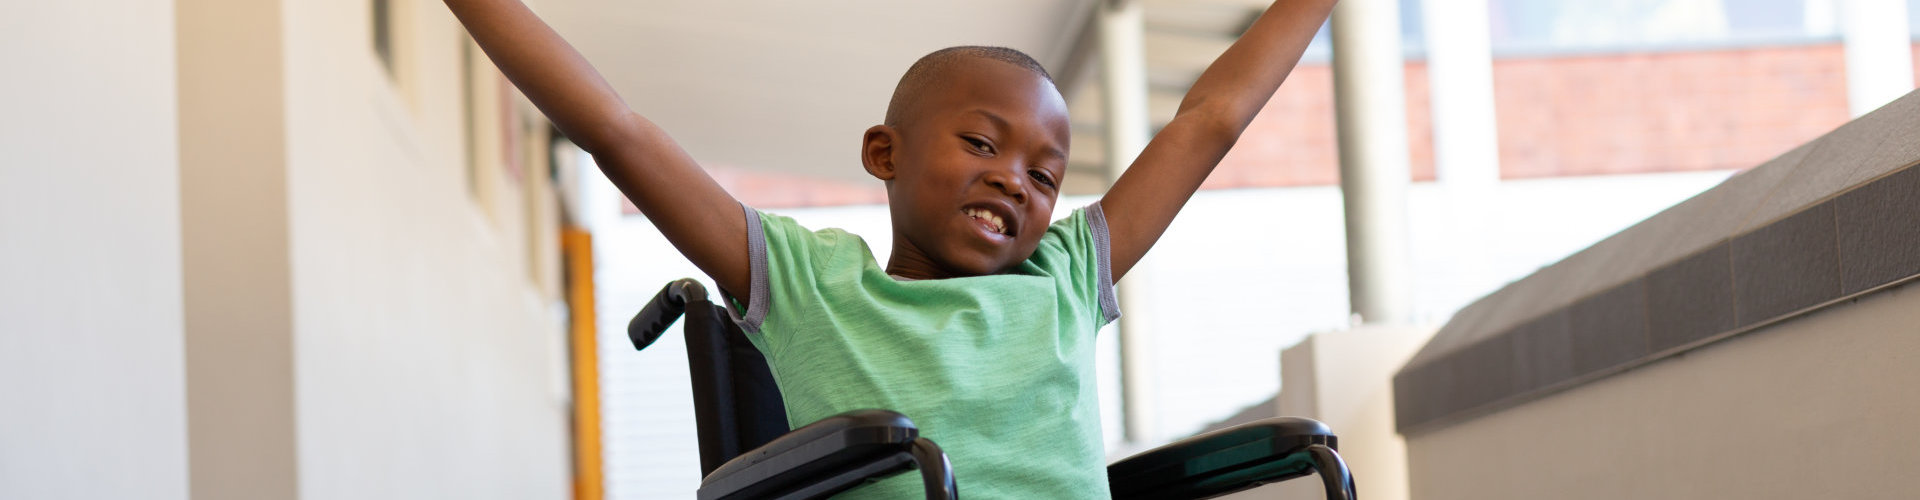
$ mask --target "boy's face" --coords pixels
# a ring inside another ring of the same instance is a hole
[[[869,131],[866,150],[868,169],[887,182],[895,239],[889,273],[923,279],[997,274],[1011,269],[1031,256],[1046,231],[1065,175],[1070,133],[1065,102],[1053,85],[1042,77],[1011,63],[975,58],[948,72],[930,89],[897,130],[882,125]],[[875,131],[889,132],[892,146],[876,158]],[[892,163],[876,171],[876,161]]]

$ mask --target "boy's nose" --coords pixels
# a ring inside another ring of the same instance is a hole
[[[1001,169],[986,173],[985,180],[990,186],[1013,198],[1016,203],[1023,204],[1027,201],[1026,184],[1025,178],[1013,171]]]

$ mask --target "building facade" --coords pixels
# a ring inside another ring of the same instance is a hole
[[[0,9],[0,63],[11,70],[0,86],[0,107],[7,115],[0,143],[0,374],[0,498],[338,498],[557,498],[570,493],[570,414],[560,240],[565,211],[547,159],[549,126],[508,88],[438,1],[342,2],[145,0],[72,3],[15,2]]]

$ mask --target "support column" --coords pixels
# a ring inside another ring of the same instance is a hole
[[[1423,21],[1426,33],[1427,63],[1436,171],[1439,182],[1451,188],[1487,187],[1499,182],[1500,175],[1487,0],[1423,0]]]
[[[191,499],[201,500],[299,498],[294,355],[294,331],[283,5],[280,1],[179,0],[175,7],[178,60],[179,124],[187,417]]]
[[[1332,15],[1333,60],[1339,157],[1346,223],[1351,310],[1366,323],[1403,323],[1411,320],[1410,268],[1407,238],[1406,190],[1409,183],[1408,149],[1398,7],[1394,0],[1346,0],[1339,3]]]
[[[1150,135],[1143,41],[1142,1],[1137,0],[1103,0],[1097,14],[1105,117],[1105,154],[1108,161],[1109,185],[1130,165],[1147,143]],[[1127,441],[1136,443],[1149,442],[1155,439],[1152,390],[1151,333],[1146,326],[1146,305],[1141,294],[1146,289],[1144,269],[1137,264],[1119,285],[1117,293],[1123,315],[1118,321],[1120,338],[1124,435]]]
[[[1910,29],[1908,25],[1907,0],[1842,0],[1840,4],[1850,117],[1859,117],[1915,89]]]
[[[1486,239],[1498,233],[1491,222],[1496,214],[1496,190],[1501,179],[1487,0],[1422,0],[1431,118],[1431,132],[1439,191],[1435,206],[1427,208],[1423,224],[1432,224],[1452,237],[1433,250],[1451,249],[1456,254],[1470,257],[1451,260],[1443,267],[1431,270],[1423,276],[1471,287],[1498,288],[1501,284],[1492,256],[1477,249],[1487,244]]]
[[[567,289],[565,293],[568,315],[571,379],[574,500],[603,500],[604,488],[602,415],[597,325],[598,321],[595,300],[593,234],[582,228],[569,226],[560,230]]]

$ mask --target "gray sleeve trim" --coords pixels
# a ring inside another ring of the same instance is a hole
[[[745,311],[740,311],[736,300],[722,288],[722,295],[729,317],[746,332],[758,333],[767,316],[770,303],[770,286],[766,238],[763,230],[762,221],[757,211],[742,202],[741,206],[746,218],[750,272],[749,297]]]
[[[1098,300],[1105,321],[1110,323],[1122,316],[1113,285],[1110,252],[1110,234],[1104,212],[1099,203],[1095,202],[1084,209],[1088,227],[1092,241],[1098,270]]]

